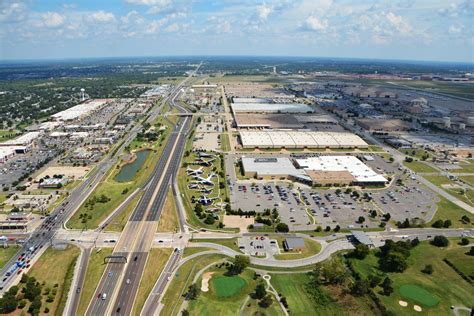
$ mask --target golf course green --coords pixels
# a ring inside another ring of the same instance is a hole
[[[216,296],[220,298],[224,298],[231,297],[238,294],[246,285],[246,281],[239,276],[230,276],[216,275],[212,277],[211,282],[213,288]]]
[[[426,307],[433,307],[439,303],[439,299],[433,295],[428,291],[420,286],[409,284],[405,284],[400,286],[399,291],[401,295],[405,298],[413,301]]]

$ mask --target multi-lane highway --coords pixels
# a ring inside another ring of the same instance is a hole
[[[123,263],[109,264],[106,268],[93,298],[88,307],[87,315],[103,315],[108,314],[127,315],[131,313],[142,275],[148,257],[148,253],[153,243],[156,228],[172,177],[177,171],[187,135],[190,125],[190,118],[182,115],[172,130],[159,160],[152,172],[145,187],[145,191],[126,226],[114,250],[114,255],[123,255],[127,260]],[[186,80],[177,86],[166,101],[171,100],[172,105],[182,86]]]

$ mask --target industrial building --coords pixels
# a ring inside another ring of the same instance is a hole
[[[0,146],[4,147],[21,146],[30,146],[33,142],[33,141],[37,139],[41,134],[41,133],[36,131],[34,132],[29,132],[18,137],[14,139],[10,140],[0,143]]]
[[[289,158],[279,157],[255,158],[247,158],[243,157],[242,160],[242,166],[243,172],[246,177],[254,177],[260,179],[265,179],[270,180],[281,179],[279,180],[287,179],[293,177],[297,178],[300,176],[305,176],[305,171],[301,169],[298,169],[294,166]]]
[[[98,109],[109,101],[105,99],[98,99],[96,100],[92,100],[88,102],[80,104],[65,110],[52,115],[52,119],[59,121],[69,121],[81,118],[85,116]]]
[[[358,119],[356,120],[359,126],[360,126],[366,130],[371,131],[382,131],[386,132],[403,131],[409,131],[412,127],[410,122],[405,121],[398,119],[373,119],[366,118],[362,119]]]
[[[300,103],[232,103],[231,106],[234,113],[281,113],[313,113],[314,109],[308,105]]]
[[[237,128],[244,129],[300,129],[304,128],[304,124],[298,121],[293,115],[287,114],[251,114],[235,114],[235,123]]]
[[[363,139],[356,135],[351,133],[324,132],[302,131],[240,131],[240,138],[243,148],[367,148],[368,144]]]
[[[313,176],[313,184],[318,184],[318,180],[320,181],[325,180],[323,184],[334,184],[345,185],[349,184],[364,185],[382,185],[388,182],[386,179],[371,169],[355,156],[320,156],[316,157],[310,157],[302,159],[296,159],[296,163],[297,167],[305,169],[310,177]],[[334,177],[331,183],[330,176]]]

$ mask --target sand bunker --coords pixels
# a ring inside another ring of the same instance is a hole
[[[399,300],[399,302],[398,302],[400,306],[405,307],[409,304],[405,301]]]
[[[422,310],[422,308],[420,306],[416,305],[414,305],[413,309],[418,312],[421,312]]]
[[[208,292],[209,290],[209,281],[214,273],[212,272],[207,272],[203,274],[201,287],[201,291],[204,292]]]

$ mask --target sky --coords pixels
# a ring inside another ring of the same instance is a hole
[[[132,0],[0,0],[0,60],[138,56],[209,55],[234,55],[297,56],[392,59],[410,60],[474,62],[474,0],[310,0]]]

